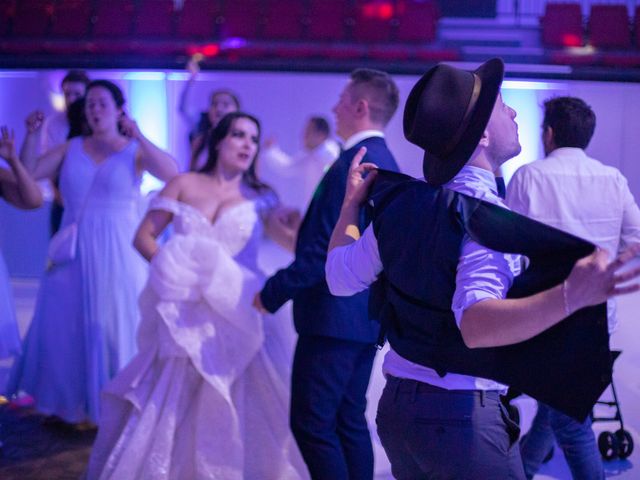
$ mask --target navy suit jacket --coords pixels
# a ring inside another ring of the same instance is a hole
[[[296,330],[299,335],[317,335],[367,343],[377,341],[379,323],[370,319],[368,312],[368,290],[350,297],[336,297],[330,294],[325,278],[325,266],[330,236],[338,219],[346,188],[347,173],[354,156],[362,146],[368,147],[364,161],[373,163],[384,169],[398,170],[397,165],[383,138],[371,137],[342,152],[318,185],[300,228],[297,239],[295,259],[288,267],[279,271],[267,281],[261,293],[262,304],[270,312],[276,312],[288,299],[293,299],[293,313]],[[361,210],[360,229],[364,228],[370,221]]]

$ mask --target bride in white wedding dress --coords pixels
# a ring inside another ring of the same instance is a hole
[[[264,231],[281,244],[293,248],[297,215],[277,205],[277,198],[269,188],[259,182],[254,174],[260,134],[258,120],[238,111],[223,118],[211,135],[209,160],[201,173],[188,173],[174,178],[153,201],[136,235],[135,246],[150,262],[149,280],[140,298],[141,322],[138,333],[138,354],[103,391],[99,430],[87,471],[88,479],[167,479],[280,480],[308,478],[308,474],[288,426],[290,357],[277,325],[271,325],[251,305],[252,298],[262,285],[263,277],[257,266],[258,247]],[[161,247],[156,240],[171,222],[173,226],[173,236]]]

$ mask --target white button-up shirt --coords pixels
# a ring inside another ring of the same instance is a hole
[[[513,176],[508,186],[506,202],[512,210],[564,231],[585,239],[608,251],[611,259],[627,244],[640,241],[640,211],[630,191],[626,180],[619,170],[588,157],[582,149],[565,147],[554,150],[544,159],[522,166]],[[609,332],[614,331],[616,324],[615,303],[609,300]]]
[[[520,273],[520,257],[516,255],[502,254],[483,247],[464,235],[456,277],[456,288],[452,303],[452,309],[459,327],[463,312],[473,304],[486,299],[503,299],[513,282],[513,278]],[[329,288],[334,295],[348,296],[363,290],[376,280],[383,268],[374,231],[370,224],[359,240],[349,245],[335,248],[328,255],[326,266],[326,275]],[[391,348],[384,359],[383,372],[401,378],[413,379],[445,389],[484,390],[506,390],[505,386],[487,379],[450,373],[441,378],[433,369],[406,360]],[[506,208],[502,200],[498,198],[494,174],[489,171],[474,166],[466,166],[444,187]]]
[[[283,204],[305,211],[316,188],[322,177],[338,157],[340,153],[340,146],[333,139],[327,139],[313,149],[301,151],[291,156],[284,152],[279,146],[275,145],[263,149],[260,155],[261,179],[276,189]]]

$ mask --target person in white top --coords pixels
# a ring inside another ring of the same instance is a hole
[[[618,282],[640,275],[640,268],[625,274],[615,272],[640,251],[638,244],[609,265],[606,252],[599,250],[577,262],[564,282],[530,296],[514,299],[505,298],[519,269],[519,257],[494,251],[478,243],[465,234],[460,245],[442,244],[441,237],[447,234],[447,220],[436,222],[433,233],[416,230],[409,236],[398,230],[384,251],[374,228],[369,225],[360,238],[357,220],[358,207],[366,198],[368,189],[377,176],[374,165],[360,162],[363,150],[352,162],[340,217],[332,234],[326,266],[327,285],[334,295],[352,295],[379,279],[383,271],[383,252],[402,251],[416,234],[424,233],[421,243],[436,247],[439,263],[459,257],[451,303],[452,317],[468,350],[517,344],[532,338],[558,324],[574,312],[586,306],[600,304],[610,296],[640,290],[640,285],[621,287]],[[506,417],[499,396],[504,387],[489,380],[439,371],[412,362],[395,352],[391,349],[385,362],[387,382],[378,407],[378,432],[391,463],[393,476],[400,479],[434,478],[525,478],[512,424]],[[500,205],[493,175],[500,165],[520,152],[514,109],[504,104],[499,93],[504,67],[501,59],[492,59],[473,72],[467,72],[445,65],[438,65],[426,73],[413,88],[405,106],[404,133],[408,140],[426,150],[423,167],[427,183]],[[422,319],[444,327],[442,331],[436,331],[432,349],[440,347],[439,339],[451,339],[454,331],[442,322],[434,323],[447,312],[435,306],[422,310],[432,316]],[[424,337],[412,337],[420,318],[413,323],[401,323],[402,342],[412,341],[411,345],[424,346]],[[434,273],[443,277],[437,265],[423,264],[416,251],[413,262],[429,276]],[[392,221],[395,225],[402,213],[392,209]],[[384,264],[385,276],[391,275],[394,265]],[[432,285],[432,290],[449,290],[450,286]]]
[[[582,99],[571,97],[557,97],[545,101],[542,140],[546,158],[521,167],[514,175],[508,186],[506,201],[510,208],[520,213],[592,242],[612,256],[624,250],[628,245],[640,241],[640,211],[629,189],[627,181],[619,170],[587,156],[585,151],[593,135],[596,123],[595,113]],[[540,402],[530,433],[522,441],[523,461],[528,478],[532,478],[546,455],[553,446],[554,436],[564,453],[574,478],[587,479],[604,479],[603,467],[589,418],[582,424]],[[609,299],[608,304],[609,333],[616,329],[615,300]]]
[[[43,111],[37,110],[29,114],[26,120],[27,134],[20,151],[20,157],[23,162],[25,158],[35,158],[47,151],[66,142],[69,131],[69,122],[67,116],[68,109],[75,101],[85,96],[86,88],[90,81],[88,75],[82,70],[69,70],[63,79],[60,87],[64,97],[64,109],[45,117]]]
[[[337,142],[330,137],[330,129],[328,121],[322,116],[312,116],[307,121],[304,129],[303,138],[304,149],[291,156],[286,153],[273,141],[267,143],[266,147],[261,154],[261,176],[269,181],[277,191],[283,204],[289,205],[304,211],[308,205],[311,198],[321,178],[338,156],[340,152],[340,148]]]
[[[20,158],[28,170],[36,167],[32,162],[46,152],[67,142],[70,131],[70,122],[68,117],[71,106],[77,101],[84,98],[90,80],[86,72],[82,70],[69,70],[63,78],[60,87],[64,97],[64,110],[56,112],[46,117],[41,110],[34,111],[27,116],[26,121],[27,134],[20,149]],[[53,201],[50,220],[51,234],[53,235],[59,228],[62,217],[63,209],[62,200],[57,188],[58,178],[51,182]]]

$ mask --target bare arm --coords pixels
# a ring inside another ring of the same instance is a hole
[[[158,237],[170,223],[173,217],[173,213],[163,210],[150,210],[146,214],[138,228],[133,241],[134,248],[149,262],[156,253],[159,248],[157,241]],[[178,176],[168,183],[159,195],[170,199],[177,200],[179,196],[182,186],[182,177]]]
[[[360,238],[360,233],[358,224],[359,210],[361,205],[365,200],[369,189],[377,173],[375,165],[370,163],[360,163],[366,153],[366,147],[362,147],[353,158],[348,175],[345,196],[338,220],[331,236],[329,244],[328,251],[340,246],[348,245],[356,241]],[[368,175],[364,179],[364,174],[368,172]]]
[[[43,113],[40,111],[34,111],[27,117],[26,122],[27,134],[20,149],[20,159],[28,171],[33,172],[37,164],[38,159],[41,155],[41,148],[44,122],[45,118]]]
[[[579,260],[576,264],[565,282],[540,293],[522,299],[488,299],[476,303],[464,311],[460,324],[461,334],[466,345],[471,348],[502,346],[514,344],[530,339],[558,323],[579,309],[604,302],[610,297],[634,292],[640,289],[639,283],[621,287],[621,284],[640,275],[640,268],[633,269],[623,274],[615,272],[640,253],[640,244],[635,244],[608,265],[606,250],[597,250],[592,254]]]
[[[282,247],[291,252],[295,251],[296,238],[301,222],[301,216],[298,210],[288,208],[279,206],[271,210],[268,215],[265,222],[265,231],[268,236]]]
[[[157,178],[166,182],[178,174],[178,168],[175,159],[167,152],[158,147],[142,134],[136,122],[128,117],[124,116],[120,120],[120,125],[125,134],[130,137],[136,139],[139,143],[139,147],[136,159],[140,168],[147,171]]]
[[[4,158],[9,164],[12,171],[0,170],[0,183],[2,194],[7,201],[17,207],[27,209],[37,208],[43,204],[43,198],[40,189],[36,183],[26,170],[18,158],[15,151],[14,136],[14,132],[7,129],[4,125],[1,129],[0,140],[0,157]]]
[[[156,253],[159,247],[157,243],[157,238],[172,220],[173,214],[163,210],[153,210],[146,213],[136,233],[133,244],[137,251],[149,262]]]
[[[193,138],[190,143],[190,156],[189,171],[198,171],[198,166],[200,156],[204,150],[203,145],[206,140],[206,133],[200,133]]]
[[[57,146],[46,152],[38,158],[34,168],[31,172],[33,178],[37,180],[44,179],[48,179],[53,180],[57,175],[66,154],[68,143],[66,143]]]
[[[187,70],[189,71],[190,75],[188,80],[180,95],[178,110],[183,119],[191,125],[194,121],[194,114],[190,111],[189,104],[189,98],[193,84],[199,72],[199,67],[198,63],[195,59],[191,59],[187,65]]]

